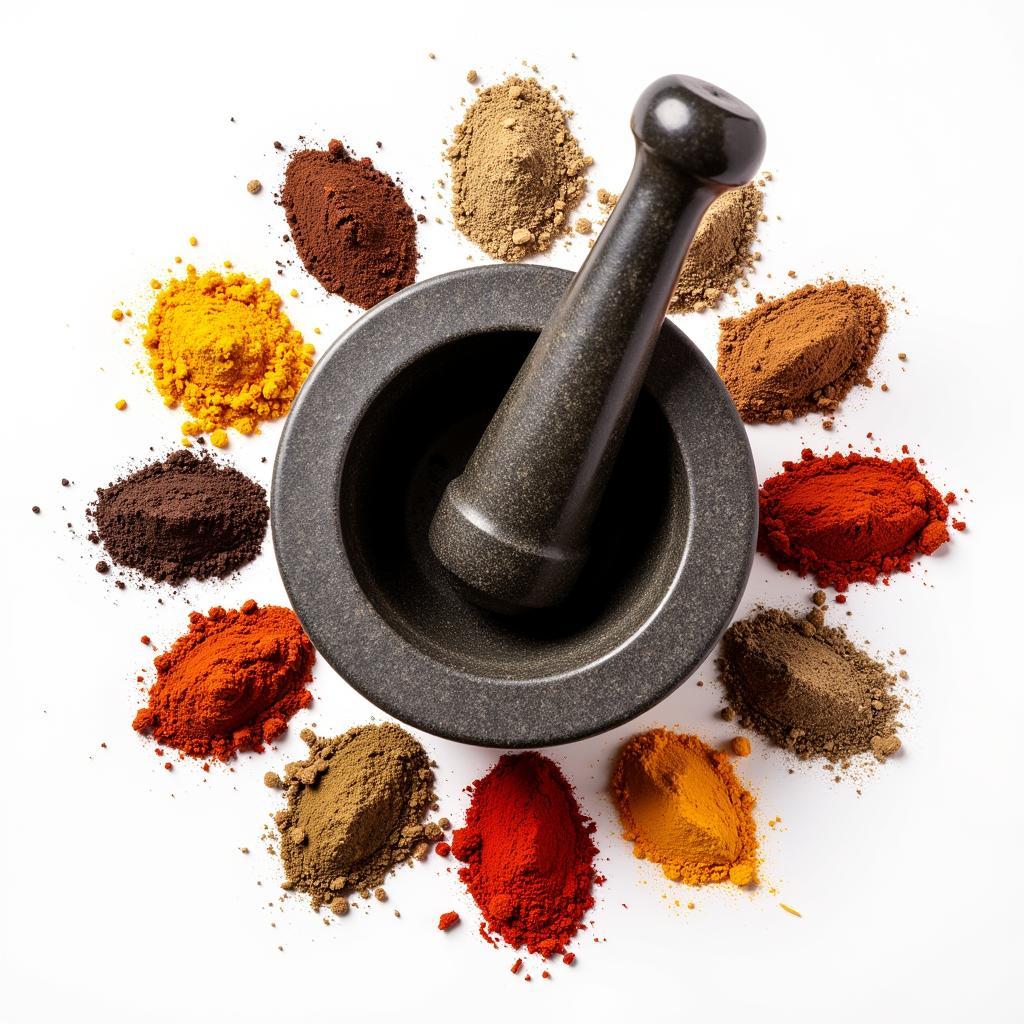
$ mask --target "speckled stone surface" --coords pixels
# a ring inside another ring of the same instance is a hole
[[[729,187],[748,181],[763,157],[766,136],[759,117],[746,104],[711,84],[684,76],[667,76],[652,84],[638,100],[630,120],[636,143],[635,165],[614,211],[532,349],[463,472],[445,491],[430,529],[430,545],[440,561],[466,585],[466,594],[486,606],[508,611],[556,607],[572,589],[591,554],[591,527],[615,465],[686,251],[703,216],[714,199]]]
[[[757,528],[755,470],[743,426],[716,372],[685,335],[669,322],[664,325],[614,473],[594,525],[591,556],[575,589],[558,608],[517,616],[500,615],[468,602],[429,548],[426,532],[447,483],[459,474],[544,324],[574,277],[567,270],[517,265],[474,268],[434,278],[400,292],[359,319],[316,364],[285,425],[275,464],[271,499],[274,546],[289,597],[320,654],[359,692],[399,720],[439,736],[494,747],[542,746],[577,739],[613,727],[643,712],[673,691],[706,657],[733,614],[749,573]]]

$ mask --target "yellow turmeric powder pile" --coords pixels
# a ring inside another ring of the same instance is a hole
[[[634,843],[634,856],[660,864],[666,877],[692,885],[727,881],[746,886],[755,880],[757,842],[752,813],[754,798],[741,786],[726,755],[710,748],[697,737],[656,729],[634,737],[621,749],[611,785],[627,839]]]
[[[201,275],[189,264],[185,279],[172,279],[159,292],[148,319],[144,340],[156,384],[168,407],[181,403],[193,418],[182,425],[183,433],[192,437],[210,431],[212,443],[222,448],[227,442],[225,428],[232,427],[245,435],[258,431],[258,422],[285,415],[311,367],[313,347],[305,342],[281,309],[281,300],[265,278],[261,283],[241,273],[222,274],[212,270]]]

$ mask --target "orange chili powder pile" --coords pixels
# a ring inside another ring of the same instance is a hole
[[[249,599],[236,611],[213,606],[207,615],[191,612],[189,630],[154,660],[158,678],[149,691],[148,705],[137,712],[132,728],[151,734],[156,741],[196,757],[214,757],[225,762],[238,751],[260,751],[285,730],[289,717],[312,702],[309,685],[315,652],[293,611],[279,606],[259,606]]]
[[[783,462],[783,472],[768,479],[761,487],[759,550],[769,554],[782,569],[794,569],[801,575],[813,574],[819,584],[844,592],[853,581],[873,583],[881,576],[907,571],[917,555],[930,555],[949,539],[947,502],[921,471],[913,458],[889,460],[855,453],[818,456],[804,448],[800,462]]]

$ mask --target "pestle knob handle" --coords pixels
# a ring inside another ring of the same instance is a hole
[[[569,593],[588,555],[588,536],[644,378],[689,244],[707,208],[720,193],[749,181],[762,160],[766,138],[759,116],[746,104],[714,85],[687,76],[666,76],[649,85],[634,107],[630,125],[636,140],[635,164],[620,200],[550,321],[544,328],[461,475],[446,490],[430,527],[430,544],[439,561],[463,583],[474,601],[506,612],[554,606]]]

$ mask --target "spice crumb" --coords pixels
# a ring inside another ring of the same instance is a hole
[[[262,188],[262,183],[257,179],[253,179],[248,182],[246,187],[248,192],[253,195],[258,194]]]
[[[460,921],[460,917],[458,913],[453,911],[449,911],[440,915],[438,925],[438,929],[442,931],[446,931],[453,927]]]
[[[781,903],[778,905],[788,913],[796,917],[801,918],[802,914],[795,909],[784,903]]]

